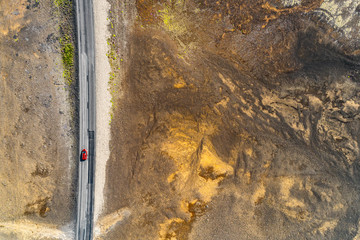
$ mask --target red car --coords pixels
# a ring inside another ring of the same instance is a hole
[[[83,149],[81,152],[81,160],[87,160],[88,154],[86,149]]]

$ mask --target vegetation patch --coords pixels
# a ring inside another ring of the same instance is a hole
[[[119,92],[119,88],[117,84],[118,80],[120,77],[121,64],[124,60],[121,56],[121,55],[116,45],[117,40],[116,35],[116,30],[114,26],[115,21],[115,17],[112,11],[110,9],[109,13],[109,17],[107,19],[109,22],[109,30],[111,34],[107,40],[107,44],[109,47],[107,52],[106,55],[108,58],[111,69],[111,71],[109,74],[109,79],[108,83],[110,88],[109,89],[111,93],[112,98],[111,101],[111,105],[110,118],[109,125],[110,125],[113,118],[113,113],[115,105],[116,107],[115,97],[118,92]]]
[[[57,8],[67,12],[70,13],[72,12],[73,5],[71,0],[54,0],[54,4]]]
[[[54,0],[53,3],[56,8],[55,13],[60,16],[61,21],[59,25],[60,35],[59,41],[61,50],[63,69],[63,76],[65,79],[68,86],[70,87],[74,81],[75,75],[74,58],[75,60],[75,46],[74,48],[75,40],[74,27],[74,23],[73,0]]]
[[[73,42],[69,35],[65,34],[65,36],[60,38],[61,51],[62,55],[62,61],[64,69],[63,73],[63,77],[67,80],[68,85],[71,85],[73,77],[74,67],[74,55],[75,57],[74,50],[75,52]]]

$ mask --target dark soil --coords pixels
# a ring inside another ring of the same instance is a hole
[[[106,214],[127,206],[132,211],[131,217],[108,233],[106,239],[337,239],[353,239],[358,232],[360,209],[359,121],[360,79],[359,56],[347,56],[340,45],[328,38],[328,33],[334,31],[331,26],[306,14],[320,5],[321,1],[305,1],[299,8],[288,9],[281,14],[260,7],[268,1],[205,1],[163,2],[139,0],[136,5],[139,17],[134,27],[129,42],[126,77],[121,80],[122,97],[118,98],[112,122],[111,158],[108,163],[106,190]],[[273,12],[276,17],[264,23],[264,16]],[[244,11],[236,12],[241,6]],[[253,20],[242,23],[248,18]]]

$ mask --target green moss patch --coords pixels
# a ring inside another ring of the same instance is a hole
[[[65,33],[64,37],[61,37],[60,40],[62,59],[62,61],[64,69],[63,76],[66,80],[69,85],[71,85],[73,78],[74,65],[74,61],[75,51],[72,39],[67,35]]]
[[[75,54],[75,44],[74,26],[74,21],[73,0],[55,0],[53,1],[55,8],[55,13],[59,15],[61,20],[60,25],[60,36],[59,41],[61,50],[63,69],[63,76],[66,81],[68,86],[70,87],[74,81],[75,75],[75,68],[74,64]]]

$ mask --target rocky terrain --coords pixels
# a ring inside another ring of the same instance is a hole
[[[0,239],[71,239],[74,225],[74,218],[75,204],[74,197],[77,160],[74,156],[77,148],[76,137],[76,115],[75,106],[76,96],[72,83],[65,79],[60,41],[62,28],[61,23],[65,21],[59,10],[59,4],[66,1],[36,0],[14,0],[12,1],[0,1],[0,133],[0,206]]]
[[[111,125],[111,155],[107,165],[106,200],[99,239],[334,239],[360,239],[360,195],[360,167],[359,162],[360,108],[360,1],[318,0],[271,0],[241,1],[229,0],[139,0],[135,1],[111,1],[110,26],[113,35],[109,40],[111,47],[109,55],[113,70],[110,81],[114,104]]]

